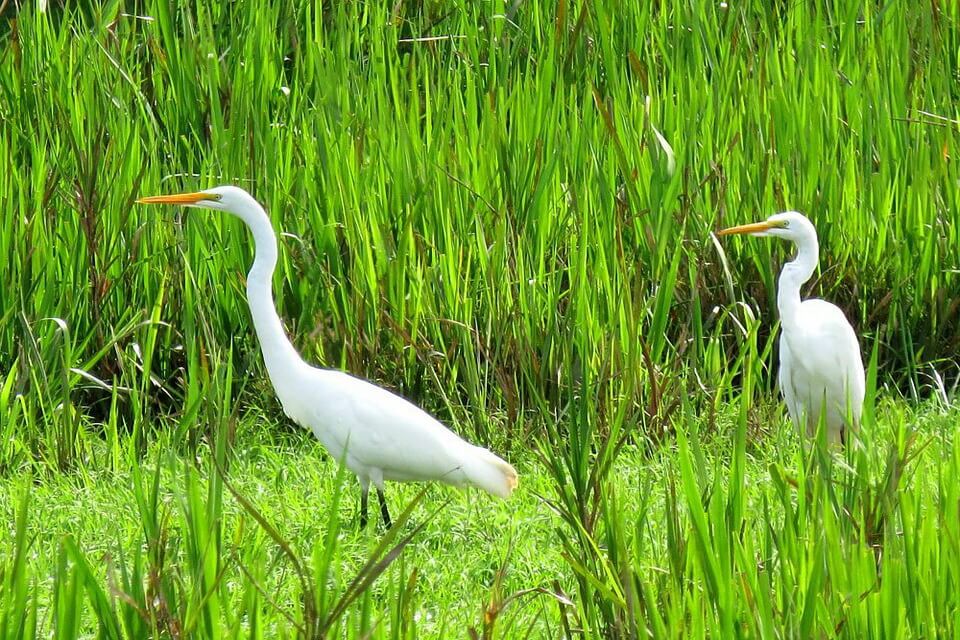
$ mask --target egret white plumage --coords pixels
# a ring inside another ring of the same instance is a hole
[[[360,526],[366,525],[369,487],[371,483],[376,487],[384,522],[389,528],[390,519],[383,490],[384,481],[438,481],[455,486],[472,485],[505,499],[517,485],[517,474],[512,466],[488,450],[468,443],[412,403],[382,388],[341,371],[313,367],[302,359],[286,335],[274,303],[272,281],[278,255],[277,240],[267,213],[250,194],[238,187],[223,186],[199,192],[141,198],[139,203],[181,205],[227,212],[241,219],[253,234],[255,246],[255,258],[246,282],[248,303],[270,380],[287,416],[302,427],[310,429],[334,458],[345,463],[357,477],[362,488]]]
[[[813,435],[822,417],[830,441],[844,440],[846,427],[856,429],[859,425],[865,391],[865,375],[860,348],[855,332],[841,310],[835,305],[820,299],[801,300],[800,287],[812,277],[818,263],[818,238],[813,224],[799,212],[789,211],[771,216],[766,221],[729,228],[718,232],[718,236],[741,234],[776,237],[792,241],[797,249],[796,259],[784,265],[779,277],[777,303],[781,320],[779,385],[793,423]]]

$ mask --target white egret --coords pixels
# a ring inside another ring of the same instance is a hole
[[[267,213],[252,196],[238,187],[223,186],[204,191],[142,198],[139,203],[180,205],[224,211],[241,219],[252,232],[255,245],[255,257],[246,282],[248,303],[270,380],[287,416],[302,427],[310,429],[334,458],[344,462],[357,477],[362,488],[360,528],[366,525],[369,488],[371,483],[376,487],[384,522],[389,528],[390,519],[383,491],[384,481],[438,481],[457,486],[472,485],[505,499],[517,485],[517,474],[512,466],[486,449],[469,444],[418,407],[389,391],[341,371],[317,368],[305,363],[288,339],[276,310],[272,289],[272,279],[278,256],[277,240]]]
[[[814,434],[822,417],[830,441],[844,441],[846,426],[855,429],[859,426],[865,390],[865,376],[860,348],[855,332],[841,310],[833,304],[820,299],[801,300],[800,287],[812,277],[818,263],[818,238],[813,224],[799,212],[789,211],[771,216],[766,221],[729,228],[718,232],[718,236],[741,234],[776,237],[792,241],[797,247],[797,258],[784,265],[779,278],[777,304],[781,320],[779,384],[793,423],[799,428],[805,427],[808,434]]]

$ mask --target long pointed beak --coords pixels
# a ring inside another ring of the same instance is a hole
[[[192,192],[179,194],[152,196],[140,198],[135,202],[146,204],[162,204],[185,205],[195,204],[202,201],[215,201],[220,199],[220,195],[202,192]]]
[[[723,236],[737,234],[748,234],[766,231],[774,227],[769,222],[765,221],[764,222],[754,223],[732,227],[721,230],[716,233],[717,236]]]

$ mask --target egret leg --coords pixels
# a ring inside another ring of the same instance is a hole
[[[383,490],[377,487],[377,493],[381,509],[381,515],[386,528],[390,528],[392,524]]]
[[[368,502],[369,486],[364,486],[362,489],[360,507],[360,518],[359,527],[361,530],[366,527],[368,519]]]

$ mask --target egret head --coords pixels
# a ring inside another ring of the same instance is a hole
[[[233,212],[247,204],[252,198],[247,192],[240,188],[232,186],[221,186],[214,188],[196,192],[145,197],[137,200],[138,203],[147,204],[168,204]]]
[[[241,219],[253,229],[263,226],[269,227],[269,219],[264,210],[250,194],[241,188],[233,186],[220,186],[203,191],[141,198],[136,201],[143,204],[167,204],[209,209],[227,212]]]
[[[721,236],[737,234],[748,234],[761,237],[771,236],[785,239],[798,243],[811,237],[816,238],[816,232],[814,227],[807,217],[795,210],[775,214],[762,222],[732,227],[719,231],[716,235]]]

